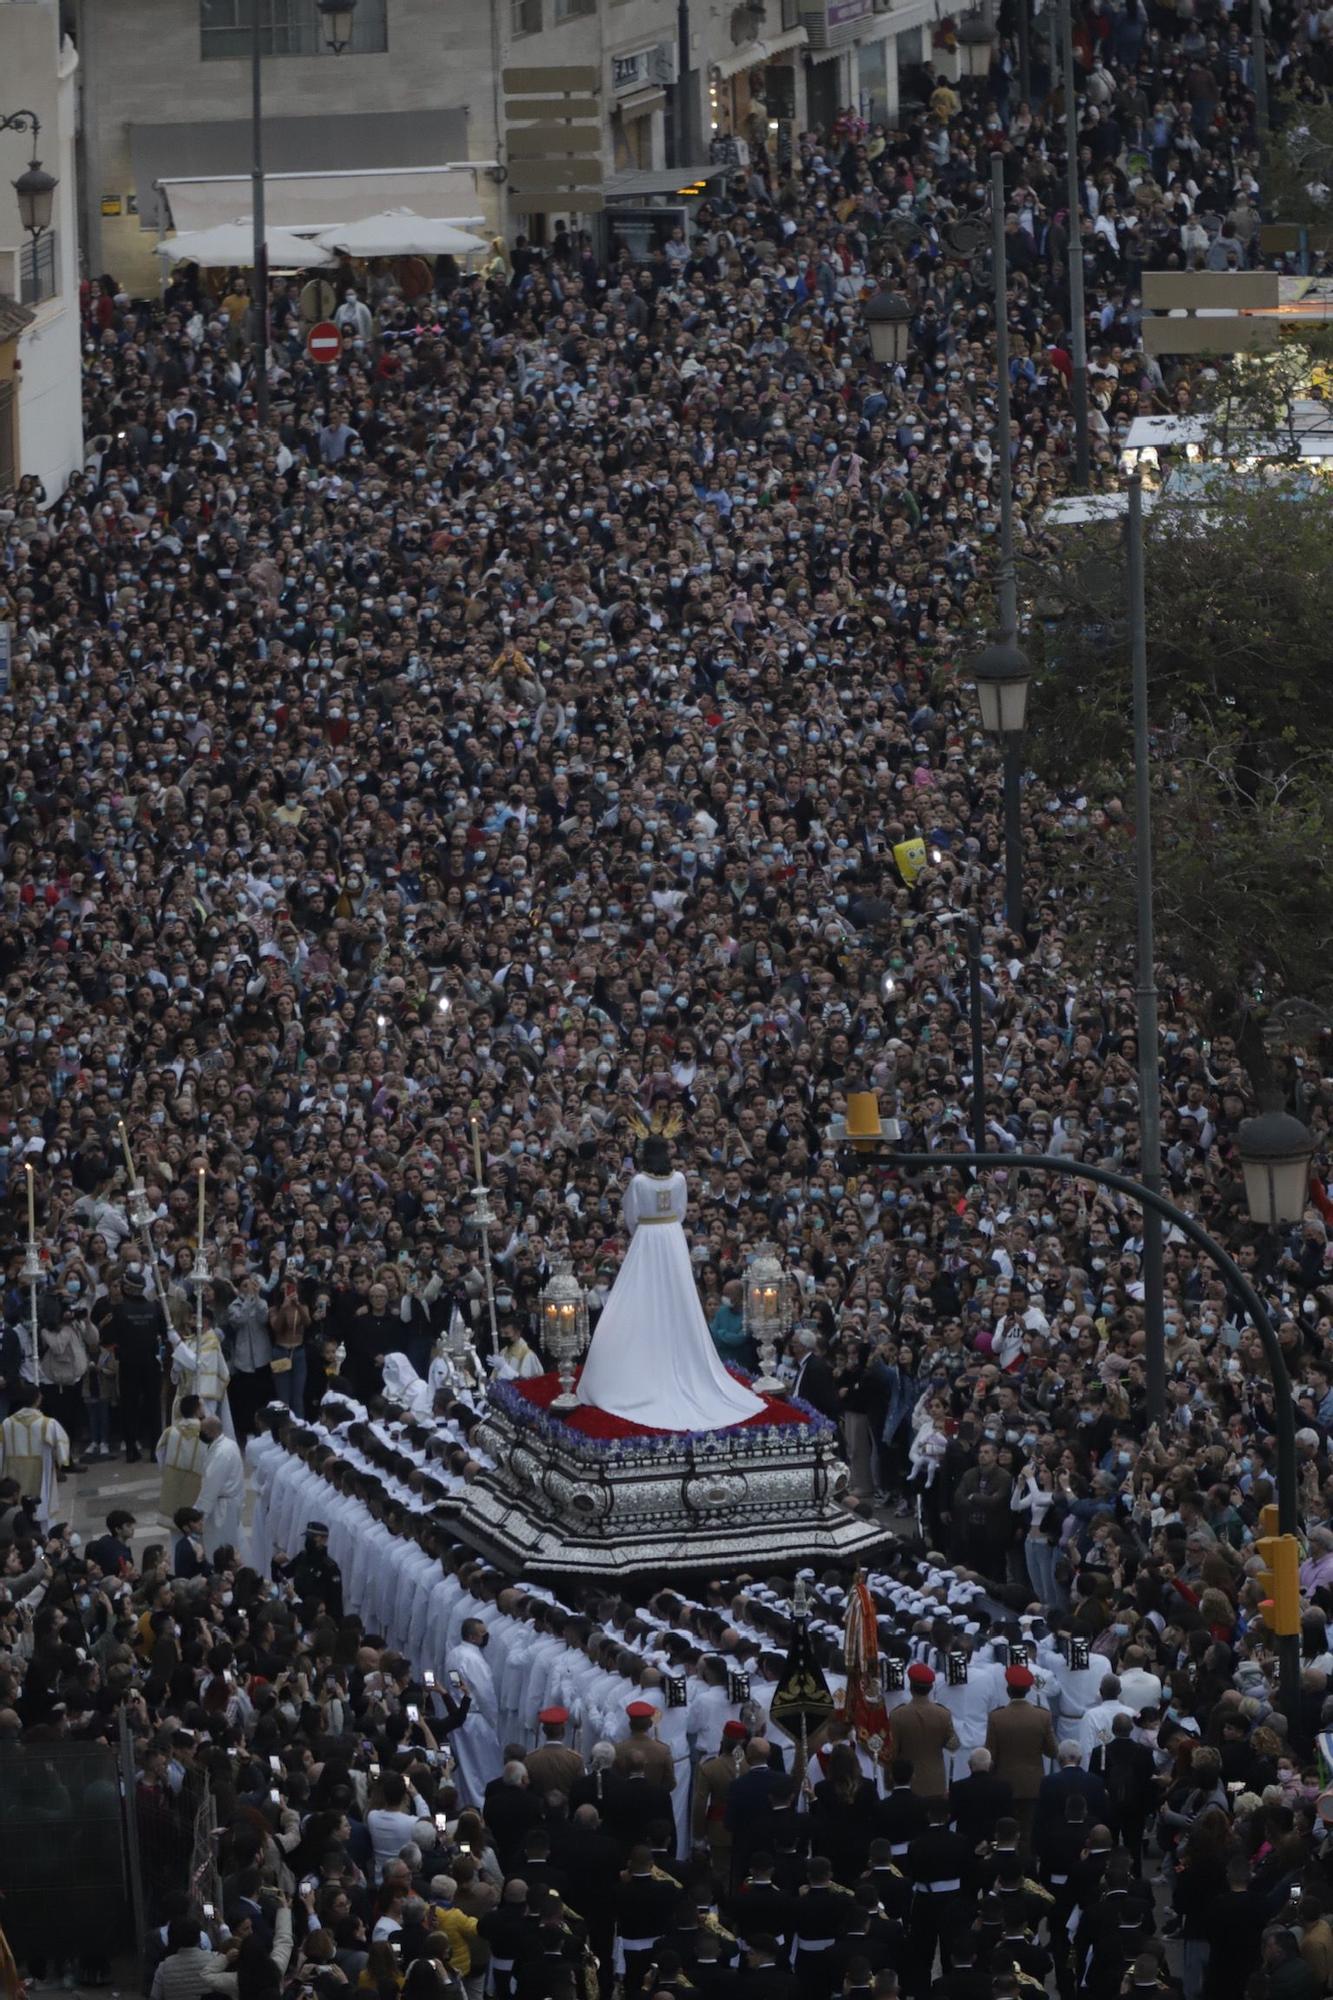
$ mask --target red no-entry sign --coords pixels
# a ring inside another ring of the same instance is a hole
[[[329,364],[334,363],[341,357],[342,339],[338,327],[331,321],[321,321],[312,326],[307,338],[307,354],[313,362]]]

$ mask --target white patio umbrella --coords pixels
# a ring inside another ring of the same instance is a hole
[[[486,241],[463,230],[449,220],[419,216],[407,209],[394,209],[347,224],[330,225],[320,230],[315,239],[327,252],[338,252],[359,258],[418,255],[428,258],[446,254],[460,257],[487,250]]]
[[[248,220],[222,224],[201,230],[184,232],[163,240],[157,246],[158,253],[173,262],[195,262],[204,267],[252,267],[254,253],[252,224]],[[330,262],[328,250],[287,230],[275,227],[266,230],[266,244],[270,269],[315,268]]]

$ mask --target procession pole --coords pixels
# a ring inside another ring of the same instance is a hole
[[[489,1189],[483,1179],[483,1171],[479,1123],[474,1116],[471,1121],[476,1179],[474,1213],[481,1233],[483,1268],[493,1360],[498,1358],[500,1346],[496,1313],[489,1235],[489,1227],[494,1219],[489,1206]]]

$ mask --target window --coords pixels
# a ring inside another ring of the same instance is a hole
[[[263,57],[330,55],[316,0],[200,0],[201,58],[226,60],[249,59],[252,51],[256,3],[259,7],[260,47]],[[352,16],[352,36],[347,55],[383,53],[387,50],[386,0],[358,0]]]
[[[591,15],[596,12],[596,0],[556,0],[555,17],[557,23]]]
[[[511,0],[511,35],[515,38],[540,32],[542,27],[542,0]]]
[[[56,297],[59,290],[57,232],[48,229],[35,243],[30,241],[22,248],[20,256],[20,299],[23,304],[33,306]]]

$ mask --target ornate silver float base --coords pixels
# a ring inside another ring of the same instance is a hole
[[[894,1539],[881,1524],[848,1509],[848,1471],[838,1454],[837,1432],[830,1425],[754,1427],[723,1432],[623,1440],[608,1448],[534,1411],[532,1420],[492,1397],[479,1442],[496,1464],[468,1487],[455,1525],[460,1536],[509,1574],[620,1577],[641,1573],[685,1574],[862,1560]]]

